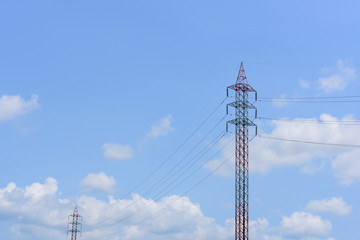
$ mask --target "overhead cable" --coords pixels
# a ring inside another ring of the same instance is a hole
[[[283,99],[273,100],[264,99],[262,100],[260,99],[257,101],[262,102],[269,102],[286,103],[345,103],[360,102],[360,100],[340,100],[334,101],[336,100],[332,100],[326,101],[328,100],[323,100],[317,101],[319,100],[311,101],[307,101]]]
[[[187,138],[165,159],[162,163],[147,176],[140,182],[134,187],[120,198],[123,198],[129,195],[133,192],[140,186],[142,185],[157,172],[177,153],[195,134],[210,118],[218,109],[225,101],[227,98],[226,96],[221,102],[206,118]]]
[[[151,177],[163,166],[177,153],[180,148],[184,146],[195,133],[201,128],[216,111],[225,101],[227,98],[226,96],[221,102],[208,116],[200,125],[200,126],[196,128],[186,140],[164,161],[150,174],[143,180],[139,183],[130,191],[126,194],[121,197],[122,198],[123,198],[131,193],[135,190],[141,185],[143,184]],[[198,143],[188,152],[184,158],[180,161],[164,176],[156,183],[148,188],[147,192],[145,194],[152,193],[155,189],[159,188],[159,183],[161,183],[160,185],[169,180],[168,178],[164,181],[163,181],[178,165],[190,155],[190,153],[194,151],[200,144],[201,143],[209,136],[211,132],[213,132],[220,123],[224,120],[226,116],[225,116],[217,122],[213,128],[201,139],[199,143]],[[123,210],[127,209],[131,206],[135,204],[136,201],[135,201],[126,206]],[[218,137],[213,141],[215,142],[222,138],[225,135],[222,133],[220,137]],[[109,216],[108,218],[103,221],[103,223],[108,221],[111,220]],[[205,152],[206,153],[209,149]]]
[[[283,141],[293,142],[300,143],[311,144],[322,145],[338,147],[345,147],[360,148],[360,145],[347,144],[331,143],[321,142],[311,141],[299,140],[291,139],[276,137],[266,136],[262,135],[258,135],[259,137],[267,139]]]
[[[347,125],[360,125],[360,121],[358,120],[340,120],[334,121],[336,120],[326,121],[314,119],[302,119],[296,118],[292,119],[284,118],[279,118],[261,117],[257,117],[257,119],[262,120],[281,121],[298,123],[302,123],[319,124],[328,124]]]
[[[221,122],[225,119],[226,115],[219,121],[218,121],[216,125],[200,140],[188,153],[169,170],[166,174],[144,193],[145,195],[152,191],[154,188],[158,187],[159,183],[160,183],[176,169],[191,153],[207,138],[216,128]]]
[[[178,198],[171,203],[169,204],[164,204],[168,207],[169,207],[178,201],[184,196],[190,192],[198,186],[219,169],[228,162],[233,159],[234,155],[234,154],[228,158],[220,164],[212,171],[204,177],[191,187],[178,197],[180,198]],[[148,217],[144,219],[137,223],[138,224],[142,223],[147,221],[153,217],[158,214],[166,208],[167,207],[164,207],[160,209],[159,210]]]
[[[169,190],[165,193],[161,194],[161,196],[158,196],[159,194],[156,195],[156,198],[154,198],[154,201],[161,199],[163,197],[171,191],[175,189],[185,182],[188,179],[201,169],[204,165],[214,158],[219,152],[223,150],[223,148],[227,146],[234,138],[233,138],[228,142],[226,143],[224,147],[220,149],[215,153],[206,161],[199,166],[190,174],[176,185]],[[147,208],[154,203],[153,201],[147,204],[146,204],[139,208],[135,212],[131,213],[123,218],[113,223],[109,223],[104,227],[107,228],[125,221],[126,220],[135,215],[140,213],[143,210]],[[191,188],[181,195],[182,196],[189,192],[197,186],[223,165],[230,160],[233,156],[231,156],[231,157],[227,159],[205,177],[196,184],[191,187]],[[125,209],[129,207],[134,204],[134,202],[125,207]],[[173,183],[174,182],[170,183],[173,184]]]
[[[348,96],[333,96],[315,97],[286,97],[282,98],[266,97],[259,98],[259,100],[296,100],[313,99],[334,99],[351,98],[360,98],[360,95],[352,95]]]

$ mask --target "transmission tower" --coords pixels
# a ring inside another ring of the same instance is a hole
[[[82,226],[81,222],[82,220],[82,216],[78,214],[78,210],[77,205],[75,205],[74,212],[68,216],[68,221],[69,219],[68,225],[68,229],[67,234],[71,233],[71,240],[76,240],[78,235],[81,234],[81,230]]]
[[[255,102],[257,99],[257,93],[248,83],[243,64],[242,62],[237,77],[236,84],[227,87],[227,95],[229,95],[229,89],[234,90],[235,92],[235,101],[227,105],[227,113],[228,111],[228,106],[235,107],[235,118],[227,122],[227,131],[229,123],[235,125],[235,140],[235,215],[235,240],[249,240],[249,127],[256,126],[249,118],[249,110],[255,110],[255,119],[258,111],[256,109],[249,101],[249,93],[253,92],[255,95]],[[255,136],[257,131],[255,127]]]

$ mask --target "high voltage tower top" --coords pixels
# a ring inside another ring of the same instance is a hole
[[[74,212],[68,216],[68,221],[69,219],[68,226],[68,234],[71,233],[71,240],[76,240],[78,235],[81,234],[81,230],[80,230],[82,227],[81,220],[82,222],[82,216],[78,214],[78,209],[76,205],[75,204]]]
[[[243,64],[242,62],[240,68],[237,78],[236,84],[227,87],[227,96],[229,88],[230,89],[235,91],[235,101],[227,105],[227,113],[228,111],[228,106],[235,107],[235,119],[228,121],[227,124],[229,123],[235,125],[236,142],[235,143],[235,240],[249,240],[249,130],[249,126],[257,126],[249,118],[249,109],[255,110],[255,119],[257,114],[257,111],[253,104],[248,101],[249,93],[253,92],[255,95],[255,102],[257,99],[257,93],[248,83]],[[256,135],[257,130],[255,130]],[[227,130],[228,126],[226,126]]]

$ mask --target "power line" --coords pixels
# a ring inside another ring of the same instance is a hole
[[[221,151],[232,141],[235,139],[233,137],[231,140],[227,142],[224,147],[220,149],[210,157],[209,156],[208,160],[203,163],[199,166],[190,174],[188,176],[178,183],[176,185],[166,192],[160,195],[163,191],[156,195],[156,200],[154,197],[154,201],[161,199],[163,197],[171,191],[177,188],[197,172],[207,163],[211,160]],[[136,211],[117,221],[106,225],[105,228],[108,228],[112,226],[120,223],[139,213],[144,209],[148,208],[150,205],[154,203],[155,202],[150,202],[150,204],[146,204],[141,207]],[[231,156],[230,158],[225,161],[204,178],[200,181],[201,182],[202,182],[213,173],[228,161],[234,156]],[[181,196],[183,196],[184,195],[200,184],[199,182],[198,183],[194,185]],[[126,209],[133,205],[134,205],[135,201],[131,203],[123,209]],[[186,173],[184,173],[179,177],[183,176]],[[173,184],[173,182],[169,184]],[[222,135],[221,138],[223,137]]]
[[[174,166],[159,180],[149,189],[143,194],[145,195],[157,188],[157,187],[162,185],[161,182],[175,170],[190,154],[206,139],[216,128],[225,118],[227,116],[225,116],[206,134],[186,155],[183,158],[175,164],[175,166]]]
[[[189,193],[191,191],[198,186],[203,182],[209,177],[213,174],[224,165],[233,158],[235,154],[231,156],[224,161],[212,171],[199,181],[182,194],[181,193],[180,198],[178,198],[170,204],[164,204],[168,207],[169,207],[176,202],[182,197]],[[166,208],[164,207],[162,208],[153,214],[148,217],[137,223],[137,225],[139,224],[147,221],[153,217],[158,214]]]
[[[175,155],[199,130],[214,114],[219,108],[220,106],[224,104],[224,103],[228,97],[225,97],[210,113],[201,123],[177,148],[154,170],[141,181],[138,184],[125,194],[120,197],[120,199],[124,198],[129,195],[146,182],[160,170],[169,160],[175,156]],[[215,128],[226,118],[224,117],[209,131],[211,132],[207,133],[205,137],[201,139],[199,143],[194,147],[193,147],[191,151],[193,151]],[[103,223],[107,222],[107,221],[111,220],[111,216],[108,216],[104,218]],[[125,209],[129,208],[130,206],[134,204],[134,202],[132,202],[132,203],[125,207]],[[154,185],[150,187],[150,188],[154,188]],[[186,157],[182,159],[184,160]],[[151,191],[147,190],[150,192],[153,192]],[[156,186],[155,189],[157,188]]]
[[[260,65],[277,66],[281,66],[298,67],[302,67],[306,66],[311,67],[316,67],[329,65],[333,65],[334,64],[329,64],[311,63],[301,63],[277,62],[252,62],[244,61],[245,64],[256,65]]]
[[[179,147],[176,148],[174,152],[167,157],[161,164],[146,177],[134,187],[129,191],[120,198],[123,198],[129,195],[133,192],[140,186],[143,184],[157,172],[177,153],[195,134],[210,118],[218,109],[225,101],[227,98],[226,96],[221,102],[206,118],[185,140],[181,143]]]
[[[257,119],[262,120],[263,120],[282,121],[300,123],[321,124],[328,124],[347,125],[360,125],[360,121],[358,120],[347,120],[329,121],[324,121],[313,119],[293,119],[279,118],[261,117],[257,117]]]
[[[321,145],[331,146],[340,147],[347,147],[360,148],[360,145],[345,144],[329,143],[320,142],[310,141],[299,140],[283,138],[275,137],[266,136],[262,135],[258,135],[259,137],[269,139],[283,141],[293,142],[300,143],[312,144]]]
[[[211,132],[213,132],[220,123],[224,120],[226,116],[221,119],[215,125],[190,151],[172,168],[158,181],[156,183],[149,187],[145,194],[148,194],[155,191],[157,189],[164,183],[168,181],[172,177],[177,175],[175,174],[169,178],[166,178],[169,174],[177,168],[190,154],[192,152],[209,136]],[[224,136],[223,132],[222,130],[221,136],[216,137],[211,143],[214,143],[218,141]],[[124,208],[123,210],[125,210],[132,206],[137,202],[133,201]],[[108,221],[111,220],[109,216],[103,220],[103,224],[104,223]],[[201,158],[206,152],[210,150],[213,145],[209,145],[210,148],[205,151],[205,152],[197,161],[201,159]],[[189,170],[187,169],[180,177]],[[188,164],[187,162],[180,170]],[[154,171],[150,177],[150,174],[148,178],[150,178],[153,174],[154,176]],[[215,110],[224,102],[223,100],[222,102]],[[160,168],[159,167],[155,170],[159,170]],[[129,217],[126,217],[126,218],[122,220],[125,220]],[[165,191],[163,189],[161,192]],[[173,182],[171,184],[175,182],[173,180]],[[173,156],[174,154],[170,155]],[[169,186],[165,187],[168,188]],[[146,181],[141,181],[144,182]]]
[[[334,99],[351,98],[360,98],[360,95],[353,95],[351,96],[336,96],[318,97],[295,97],[291,98],[285,97],[287,98],[281,98],[267,97],[259,98],[259,100],[295,100],[312,99]]]
[[[270,102],[287,103],[347,103],[356,102],[360,102],[360,100],[348,100],[328,101],[325,100],[321,101],[305,101],[282,99],[276,100],[265,99],[261,100],[257,100],[260,102]]]
[[[307,63],[301,62],[303,63],[285,62],[255,62],[249,61],[251,62],[244,61],[244,63],[251,65],[265,65],[272,66],[291,67],[321,67],[332,66],[335,64],[333,63],[311,63],[305,62]],[[354,63],[356,64],[351,64],[351,66],[359,66],[359,64],[358,64]]]
[[[180,182],[177,184],[172,188],[163,194],[162,194],[160,198],[164,196],[172,191],[178,187],[184,182],[191,177],[197,172],[207,163],[211,160],[228,145],[235,139],[233,137],[231,140],[226,143],[223,147],[216,152],[210,157],[209,156],[208,161],[206,161],[202,164],[197,167],[196,169]],[[166,189],[169,187],[179,179],[183,176],[184,176],[186,172],[188,172],[191,168],[193,166],[201,159],[210,148],[206,151],[206,152],[189,166],[176,178],[171,182],[159,193],[154,197],[156,197]],[[225,134],[223,134],[220,138],[219,140],[224,137]]]
[[[162,182],[161,185],[164,183],[168,182],[171,178],[176,177],[171,182],[156,195],[153,197],[155,198],[167,189],[193,167],[197,162],[201,160],[203,156],[211,150],[213,146],[217,143],[225,136],[226,132],[222,131],[223,132],[197,154],[191,159],[177,170],[173,175],[171,175]],[[174,188],[170,189],[173,190]]]
[[[347,96],[334,96],[314,97],[279,97],[267,97],[259,98],[258,101],[261,102],[267,102],[288,103],[345,103],[356,102],[360,102],[360,95],[351,95]],[[337,99],[342,99],[340,100],[335,100]]]

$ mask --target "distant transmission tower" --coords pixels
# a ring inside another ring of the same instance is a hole
[[[78,210],[77,205],[75,205],[74,212],[68,216],[68,221],[69,219],[68,225],[68,229],[67,234],[71,233],[71,240],[76,240],[78,235],[81,234],[81,230],[82,226],[81,222],[82,220],[82,216],[78,214]]]
[[[229,123],[235,125],[236,130],[235,132],[236,136],[235,149],[235,240],[249,240],[249,130],[249,126],[256,126],[249,118],[249,109],[255,110],[255,119],[257,114],[256,109],[248,100],[249,92],[255,92],[255,102],[257,99],[257,93],[248,83],[243,64],[242,62],[240,68],[237,78],[236,84],[227,87],[227,96],[229,88],[230,89],[235,91],[235,102],[229,103],[227,106],[235,107],[235,119],[228,121],[227,124]],[[255,130],[255,135],[257,134],[257,130]]]

